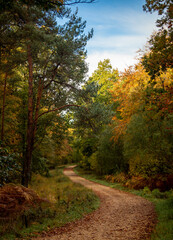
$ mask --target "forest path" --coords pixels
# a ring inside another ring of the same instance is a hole
[[[87,180],[75,174],[72,166],[64,169],[64,174],[70,178],[74,182],[79,183],[83,185],[88,188],[92,189],[99,197],[101,201],[100,208],[85,217],[84,218],[73,223],[70,223],[60,228],[56,231],[56,235],[50,236],[46,236],[40,239],[51,240],[117,240],[142,240],[149,239],[150,234],[152,229],[155,222],[155,214],[154,207],[152,203],[138,196],[118,190],[107,187]]]

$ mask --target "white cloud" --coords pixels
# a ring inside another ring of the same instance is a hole
[[[136,63],[138,61],[130,54],[119,54],[115,52],[106,51],[100,52],[101,51],[97,52],[93,52],[93,53],[88,55],[87,61],[89,65],[89,76],[91,76],[95,69],[96,71],[98,64],[99,61],[103,61],[105,59],[110,59],[112,67],[116,69],[118,68],[119,71],[124,71],[125,68],[127,68],[132,65]]]
[[[106,32],[111,34],[111,31],[116,32],[114,31],[123,32],[130,32],[136,34],[148,35],[148,34],[152,33],[155,28],[155,23],[158,16],[156,13],[151,14],[141,11],[133,9],[128,7],[123,9],[121,8],[111,8],[110,6],[106,6],[109,8],[102,9],[98,11],[93,12],[93,11],[88,12],[84,11],[84,19],[87,19],[87,26],[90,28],[94,28],[94,29],[97,35],[100,32],[106,31]]]
[[[79,7],[79,16],[81,11],[83,17],[87,20],[87,30],[94,27],[94,35],[92,39],[88,42],[87,46],[88,56],[87,61],[89,64],[89,75],[91,75],[96,68],[97,70],[98,62],[103,60],[109,58],[113,67],[119,69],[119,71],[122,71],[130,65],[134,65],[137,61],[135,58],[138,50],[144,47],[153,32],[156,28],[155,26],[155,22],[157,18],[157,14],[152,14],[146,13],[142,11],[142,4],[146,1],[141,2],[141,8],[139,2],[136,7],[136,1],[119,1],[111,0],[107,1],[103,0],[99,0],[97,5],[90,5],[89,9],[83,6]]]
[[[156,15],[150,15],[143,12],[138,12],[132,9],[125,9],[120,11],[113,9],[108,8],[104,13],[98,12],[94,15],[92,15],[92,19],[93,25],[95,32],[93,38],[89,41],[87,46],[88,54],[87,62],[89,63],[89,75],[91,75],[94,70],[97,69],[98,62],[107,58],[111,59],[112,66],[119,69],[119,71],[122,71],[129,66],[137,62],[135,58],[138,50],[142,48],[146,45],[147,41],[154,30],[155,26]]]
[[[117,35],[113,36],[99,36],[95,37],[88,42],[87,48],[91,50],[94,49],[101,49],[99,50],[106,49],[115,49],[119,52],[123,52],[128,50],[129,51],[133,52],[135,48],[135,50],[136,50],[141,47],[145,44],[146,40],[145,36],[139,35]]]
[[[112,36],[104,37],[106,36],[98,37],[97,37],[91,41],[87,48],[88,50],[88,56],[87,61],[89,65],[89,76],[91,76],[92,72],[96,69],[99,61],[102,61],[107,58],[111,60],[111,63],[114,68],[118,68],[119,71],[122,71],[129,66],[134,65],[137,61],[136,59],[137,55],[137,51],[141,48],[143,48],[146,43],[146,39],[145,36],[135,35],[129,36],[127,35],[123,36],[119,35],[121,36]]]
[[[116,24],[119,24],[119,28],[120,27],[124,29],[124,31],[132,32],[138,34],[147,35],[150,33],[152,33],[155,28],[155,22],[157,18],[157,14],[148,14],[144,12],[139,12],[132,9],[125,9],[124,13],[116,12],[114,15],[112,14],[109,15],[109,19],[115,24],[116,27]]]

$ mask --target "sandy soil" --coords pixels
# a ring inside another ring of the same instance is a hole
[[[114,189],[89,181],[78,176],[74,173],[72,167],[64,170],[64,174],[68,176],[71,180],[93,190],[97,194],[101,200],[101,204],[99,209],[83,218],[84,219],[66,225],[63,227],[56,229],[50,233],[46,233],[39,239],[46,240],[144,240],[149,239],[151,232],[156,221],[156,216],[153,204],[146,200],[142,198],[129,193],[125,193],[119,190]]]

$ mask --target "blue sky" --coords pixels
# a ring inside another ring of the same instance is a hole
[[[79,11],[77,14],[87,21],[87,29],[94,28],[94,35],[92,39],[88,42],[87,49],[88,54],[87,61],[89,65],[89,76],[96,69],[99,61],[104,59],[109,58],[113,67],[119,69],[119,71],[122,71],[129,66],[134,64],[136,62],[137,52],[139,49],[143,49],[146,43],[150,36],[156,28],[155,26],[155,22],[157,18],[156,14],[152,14],[143,12],[142,6],[145,2],[145,0],[96,0],[96,2],[92,4],[80,4],[77,6]],[[75,10],[76,6],[73,6],[71,10]]]

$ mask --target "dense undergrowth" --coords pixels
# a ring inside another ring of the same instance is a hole
[[[25,211],[22,216],[20,216],[14,221],[13,217],[8,221],[1,221],[0,223],[1,239],[5,240],[8,239],[10,240],[23,238],[28,239],[39,234],[39,232],[48,231],[53,228],[62,226],[62,225],[80,218],[84,215],[91,212],[96,209],[99,205],[99,200],[92,191],[85,188],[79,184],[73,183],[70,181],[68,177],[64,176],[62,172],[62,168],[58,168],[60,169],[50,170],[50,177],[45,177],[38,175],[34,175],[31,186],[30,186],[39,196],[45,200],[44,202],[40,204],[37,208],[30,208]],[[23,227],[23,221],[27,219],[27,227]]]
[[[148,200],[153,202],[154,203],[157,215],[157,224],[153,233],[151,237],[151,240],[173,240],[173,190],[168,191],[164,192],[160,192],[157,188],[151,191],[148,187],[144,187],[143,189],[139,190],[130,189],[126,187],[121,183],[107,181],[106,178],[99,176],[90,171],[85,171],[78,167],[74,169],[79,175],[89,180],[114,188],[121,190],[130,192],[148,199]]]

